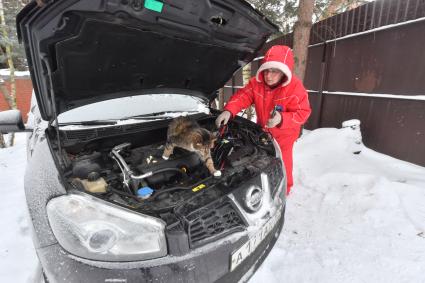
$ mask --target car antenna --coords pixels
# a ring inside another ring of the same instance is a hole
[[[52,79],[52,74],[51,70],[46,54],[42,54],[42,60],[46,67],[48,72],[49,83],[50,85],[50,98],[52,102],[52,109],[54,117],[54,119],[49,120],[49,125],[50,127],[54,121],[56,126],[57,127],[54,127],[56,130],[57,141],[59,153],[62,153],[62,149],[60,140],[59,131],[59,127],[57,115],[56,106],[55,96],[54,91]]]

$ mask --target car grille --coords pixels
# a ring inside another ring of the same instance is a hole
[[[197,211],[196,216],[189,220],[187,228],[188,228],[189,241],[191,248],[196,247],[235,232],[245,230],[246,225],[230,200],[223,201],[225,202],[220,201],[213,205],[203,208],[202,211]]]

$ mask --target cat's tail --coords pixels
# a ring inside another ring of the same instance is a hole
[[[182,116],[174,119],[171,123],[169,127],[169,136],[179,136],[183,134],[193,127],[193,121],[192,121],[187,117]]]

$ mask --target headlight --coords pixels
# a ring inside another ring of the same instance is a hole
[[[153,217],[136,213],[103,201],[87,195],[70,194],[51,199],[47,205],[48,218],[54,234],[62,247],[74,255],[89,259],[108,261],[129,261],[150,259],[165,256],[167,252],[164,230],[165,226],[164,222]]]

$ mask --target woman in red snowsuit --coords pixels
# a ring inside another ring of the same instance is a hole
[[[251,78],[248,84],[233,95],[224,108],[225,111],[220,114],[216,121],[217,126],[227,123],[231,117],[233,117],[242,110],[254,104],[257,117],[257,122],[263,129],[271,134],[280,146],[281,151],[287,174],[287,195],[293,185],[292,168],[292,155],[293,145],[299,135],[301,127],[306,121],[311,112],[307,93],[301,81],[292,74],[294,62],[292,51],[289,47],[281,45],[277,45],[270,48],[265,55],[255,77]],[[276,105],[281,111],[275,111],[275,115],[271,118],[271,114]]]

